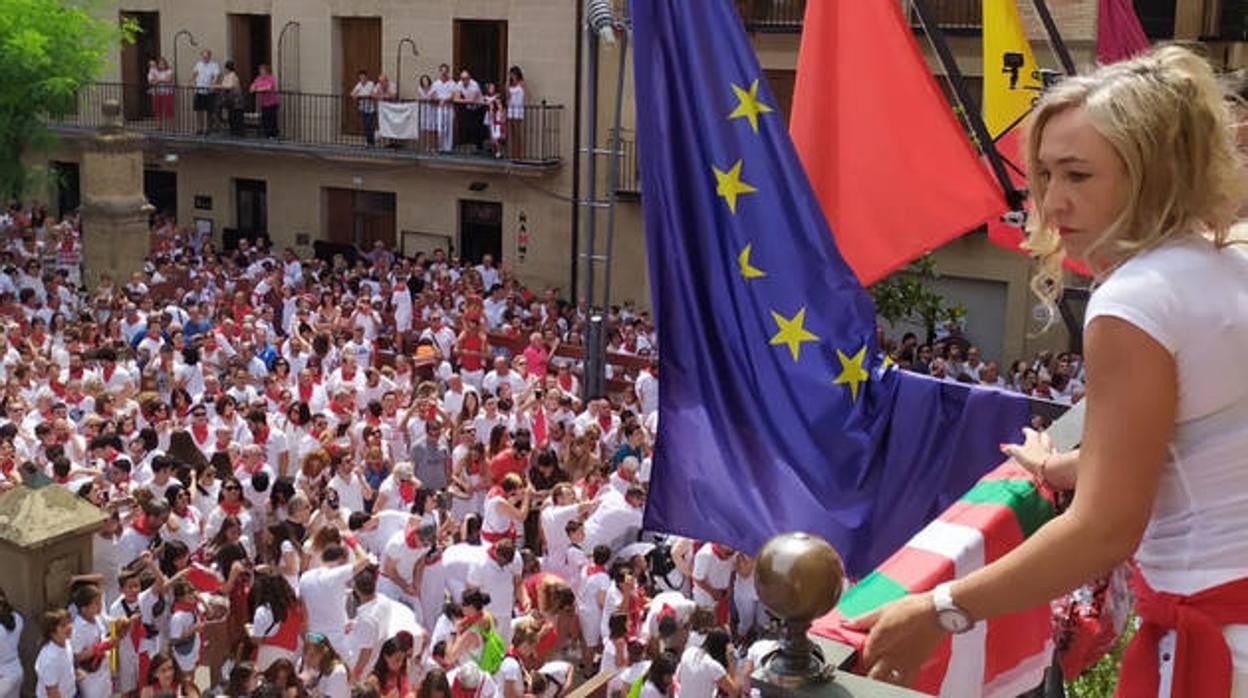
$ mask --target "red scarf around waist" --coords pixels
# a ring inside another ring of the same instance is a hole
[[[1248,624],[1248,578],[1236,580],[1187,596],[1152,590],[1138,570],[1131,581],[1136,597],[1135,609],[1142,623],[1124,656],[1116,697],[1157,696],[1159,687],[1158,644],[1167,631],[1176,630],[1172,694],[1179,696],[1199,696],[1203,698],[1223,698],[1231,695],[1233,668],[1231,653],[1222,632],[1223,625]]]

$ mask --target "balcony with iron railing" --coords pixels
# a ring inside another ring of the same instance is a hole
[[[807,0],[735,0],[738,10],[748,31],[762,33],[801,33]],[[953,32],[979,31],[982,24],[982,0],[926,0],[935,15],[937,24],[946,31]],[[906,11],[913,27],[921,26],[913,8],[914,0],[898,0]]]
[[[484,110],[450,114],[439,123],[438,105],[432,103],[415,105],[412,138],[388,139],[376,136],[376,147],[367,147],[359,105],[349,96],[282,91],[278,96],[275,137],[268,138],[254,96],[247,95],[241,121],[231,133],[226,111],[213,109],[207,131],[202,130],[201,114],[194,111],[195,87],[164,87],[164,95],[151,95],[146,86],[115,83],[94,83],[79,91],[74,108],[49,118],[49,126],[59,132],[71,134],[98,129],[106,123],[102,107],[110,99],[122,104],[125,127],[158,140],[195,145],[239,147],[275,152],[314,152],[328,156],[441,161],[457,166],[506,167],[539,171],[557,169],[562,163],[561,125],[563,105],[525,104],[521,119],[509,120],[501,147],[480,147],[461,138],[470,131],[466,118],[483,119]],[[451,150],[441,150],[437,129],[442,122],[455,132]]]
[[[806,0],[734,0],[747,32],[758,33],[798,34],[802,32]],[[948,33],[978,33],[982,27],[982,0],[926,0],[937,18],[938,25]],[[896,0],[902,4],[912,27],[918,28],[920,23],[913,9],[914,0]],[[613,0],[617,17],[627,18],[628,0]]]

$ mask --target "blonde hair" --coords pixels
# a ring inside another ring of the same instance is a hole
[[[1126,202],[1109,228],[1089,247],[1089,254],[1114,264],[1180,237],[1197,234],[1206,235],[1219,247],[1226,246],[1236,212],[1248,191],[1235,141],[1229,104],[1207,60],[1182,47],[1162,46],[1140,57],[1102,67],[1088,76],[1069,77],[1048,91],[1038,102],[1026,124],[1026,154],[1029,186],[1033,204],[1026,247],[1039,262],[1031,283],[1031,288],[1051,314],[1046,329],[1054,323],[1056,305],[1063,291],[1064,246],[1052,221],[1046,219],[1042,204],[1047,186],[1040,176],[1038,156],[1043,129],[1055,115],[1082,106],[1094,128],[1112,145],[1122,162],[1128,181]]]

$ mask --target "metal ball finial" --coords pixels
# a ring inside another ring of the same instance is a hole
[[[780,685],[797,686],[822,679],[828,669],[817,649],[806,635],[811,623],[834,608],[841,594],[844,577],[844,565],[837,551],[823,539],[807,533],[796,532],[780,534],[767,541],[758,554],[755,575],[755,584],[759,600],[785,624],[779,650],[764,660],[765,669],[771,679]]]

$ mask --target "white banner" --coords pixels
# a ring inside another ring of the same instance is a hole
[[[378,106],[378,135],[385,138],[413,140],[418,139],[420,134],[419,115],[420,102],[381,102]]]

